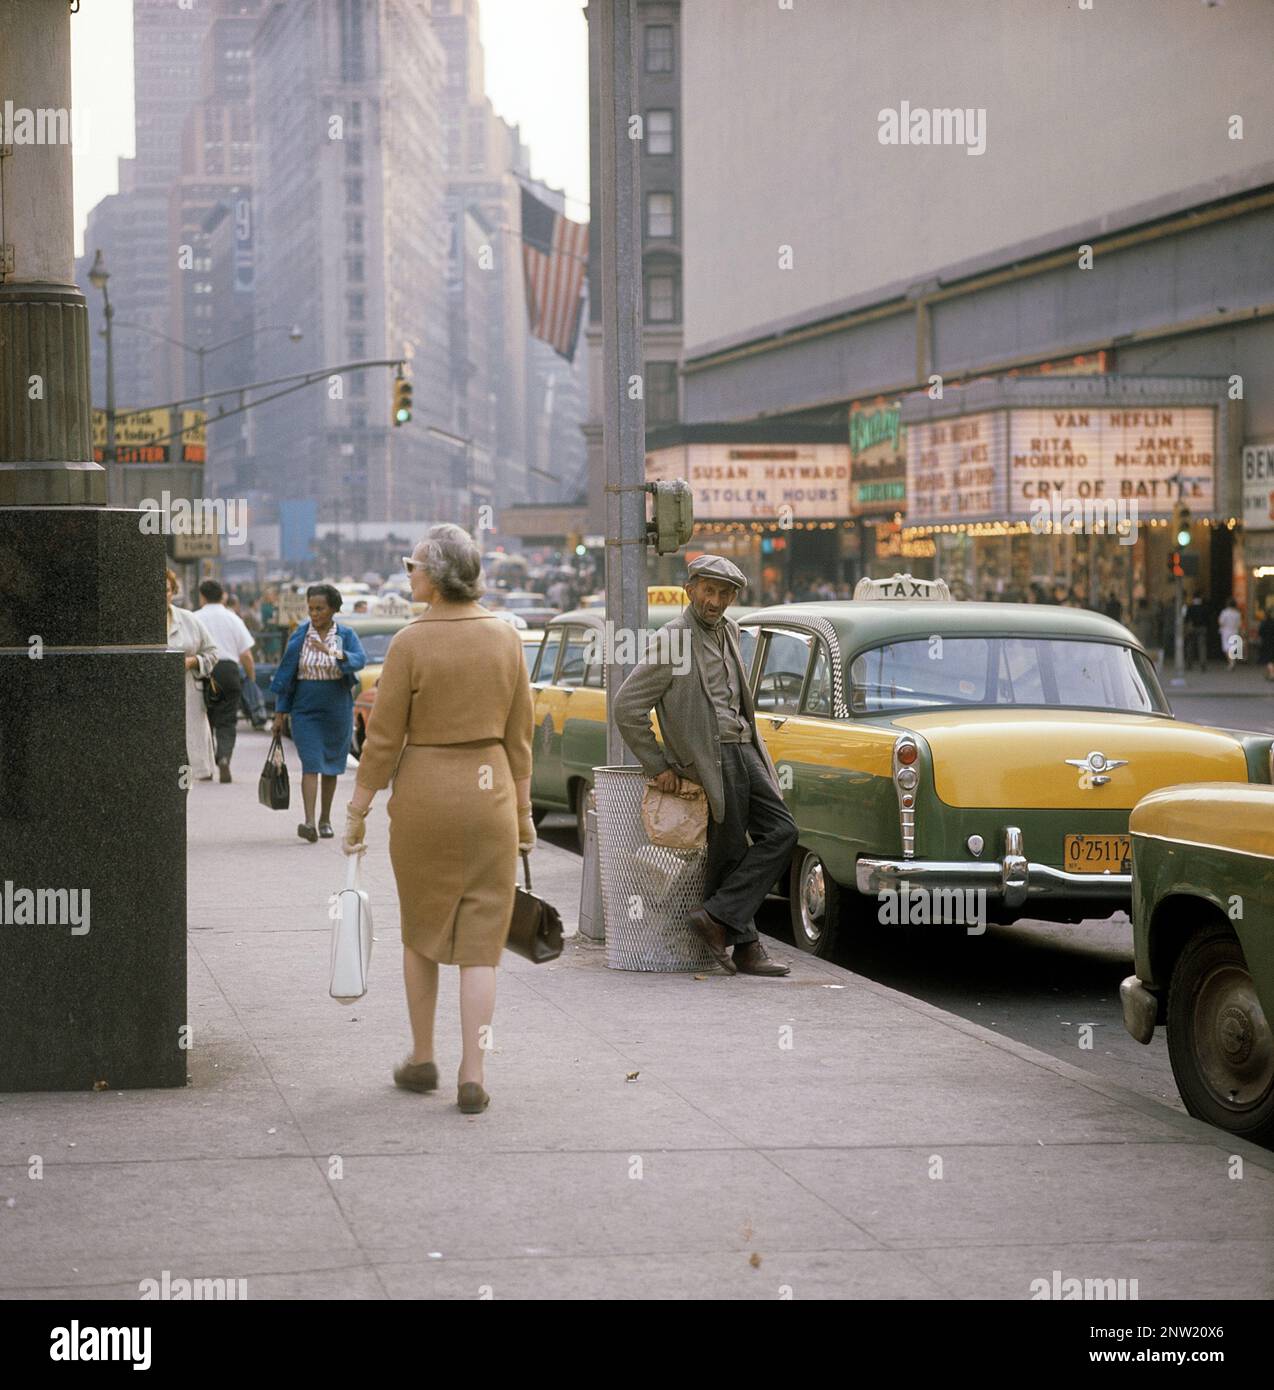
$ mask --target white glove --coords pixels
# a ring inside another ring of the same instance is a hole
[[[529,852],[538,840],[533,821],[533,813],[531,805],[518,807],[519,830],[518,828],[519,852]]]

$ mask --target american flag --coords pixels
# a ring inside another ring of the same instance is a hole
[[[570,221],[523,188],[521,194],[523,261],[527,307],[532,335],[549,343],[559,355],[572,362],[577,342],[588,253],[588,224]]]

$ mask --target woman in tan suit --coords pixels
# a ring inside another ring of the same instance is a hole
[[[508,934],[514,899],[518,851],[534,845],[530,799],[533,704],[518,633],[475,601],[482,591],[480,550],[459,526],[433,526],[407,561],[414,600],[430,603],[428,611],[396,634],[388,650],[362,752],[342,846],[347,854],[363,851],[366,815],[376,792],[392,782],[389,848],[400,900],[405,984],[414,1045],[411,1055],[393,1071],[396,1085],[419,1092],[437,1089],[433,1034],[439,964],[459,965],[463,1054],[459,1071],[458,1106],[466,1113],[480,1113],[490,1101],[483,1087],[483,1054],[494,1009],[496,968]]]

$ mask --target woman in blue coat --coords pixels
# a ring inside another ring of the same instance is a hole
[[[330,817],[337,776],[345,771],[350,747],[354,693],[360,683],[356,673],[366,664],[366,655],[354,630],[334,620],[342,605],[341,595],[332,584],[311,585],[306,592],[309,621],[300,625],[291,638],[270,686],[276,697],[273,732],[281,735],[290,717],[292,736],[302,763],[302,791],[306,820],[298,826],[298,834],[309,842],[334,837]],[[316,829],[314,817],[319,776],[322,780],[321,814]]]

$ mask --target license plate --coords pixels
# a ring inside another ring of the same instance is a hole
[[[1126,834],[1102,835],[1086,835],[1074,834],[1065,836],[1064,849],[1064,868],[1066,872],[1092,874],[1131,872],[1130,859],[1130,837]]]

